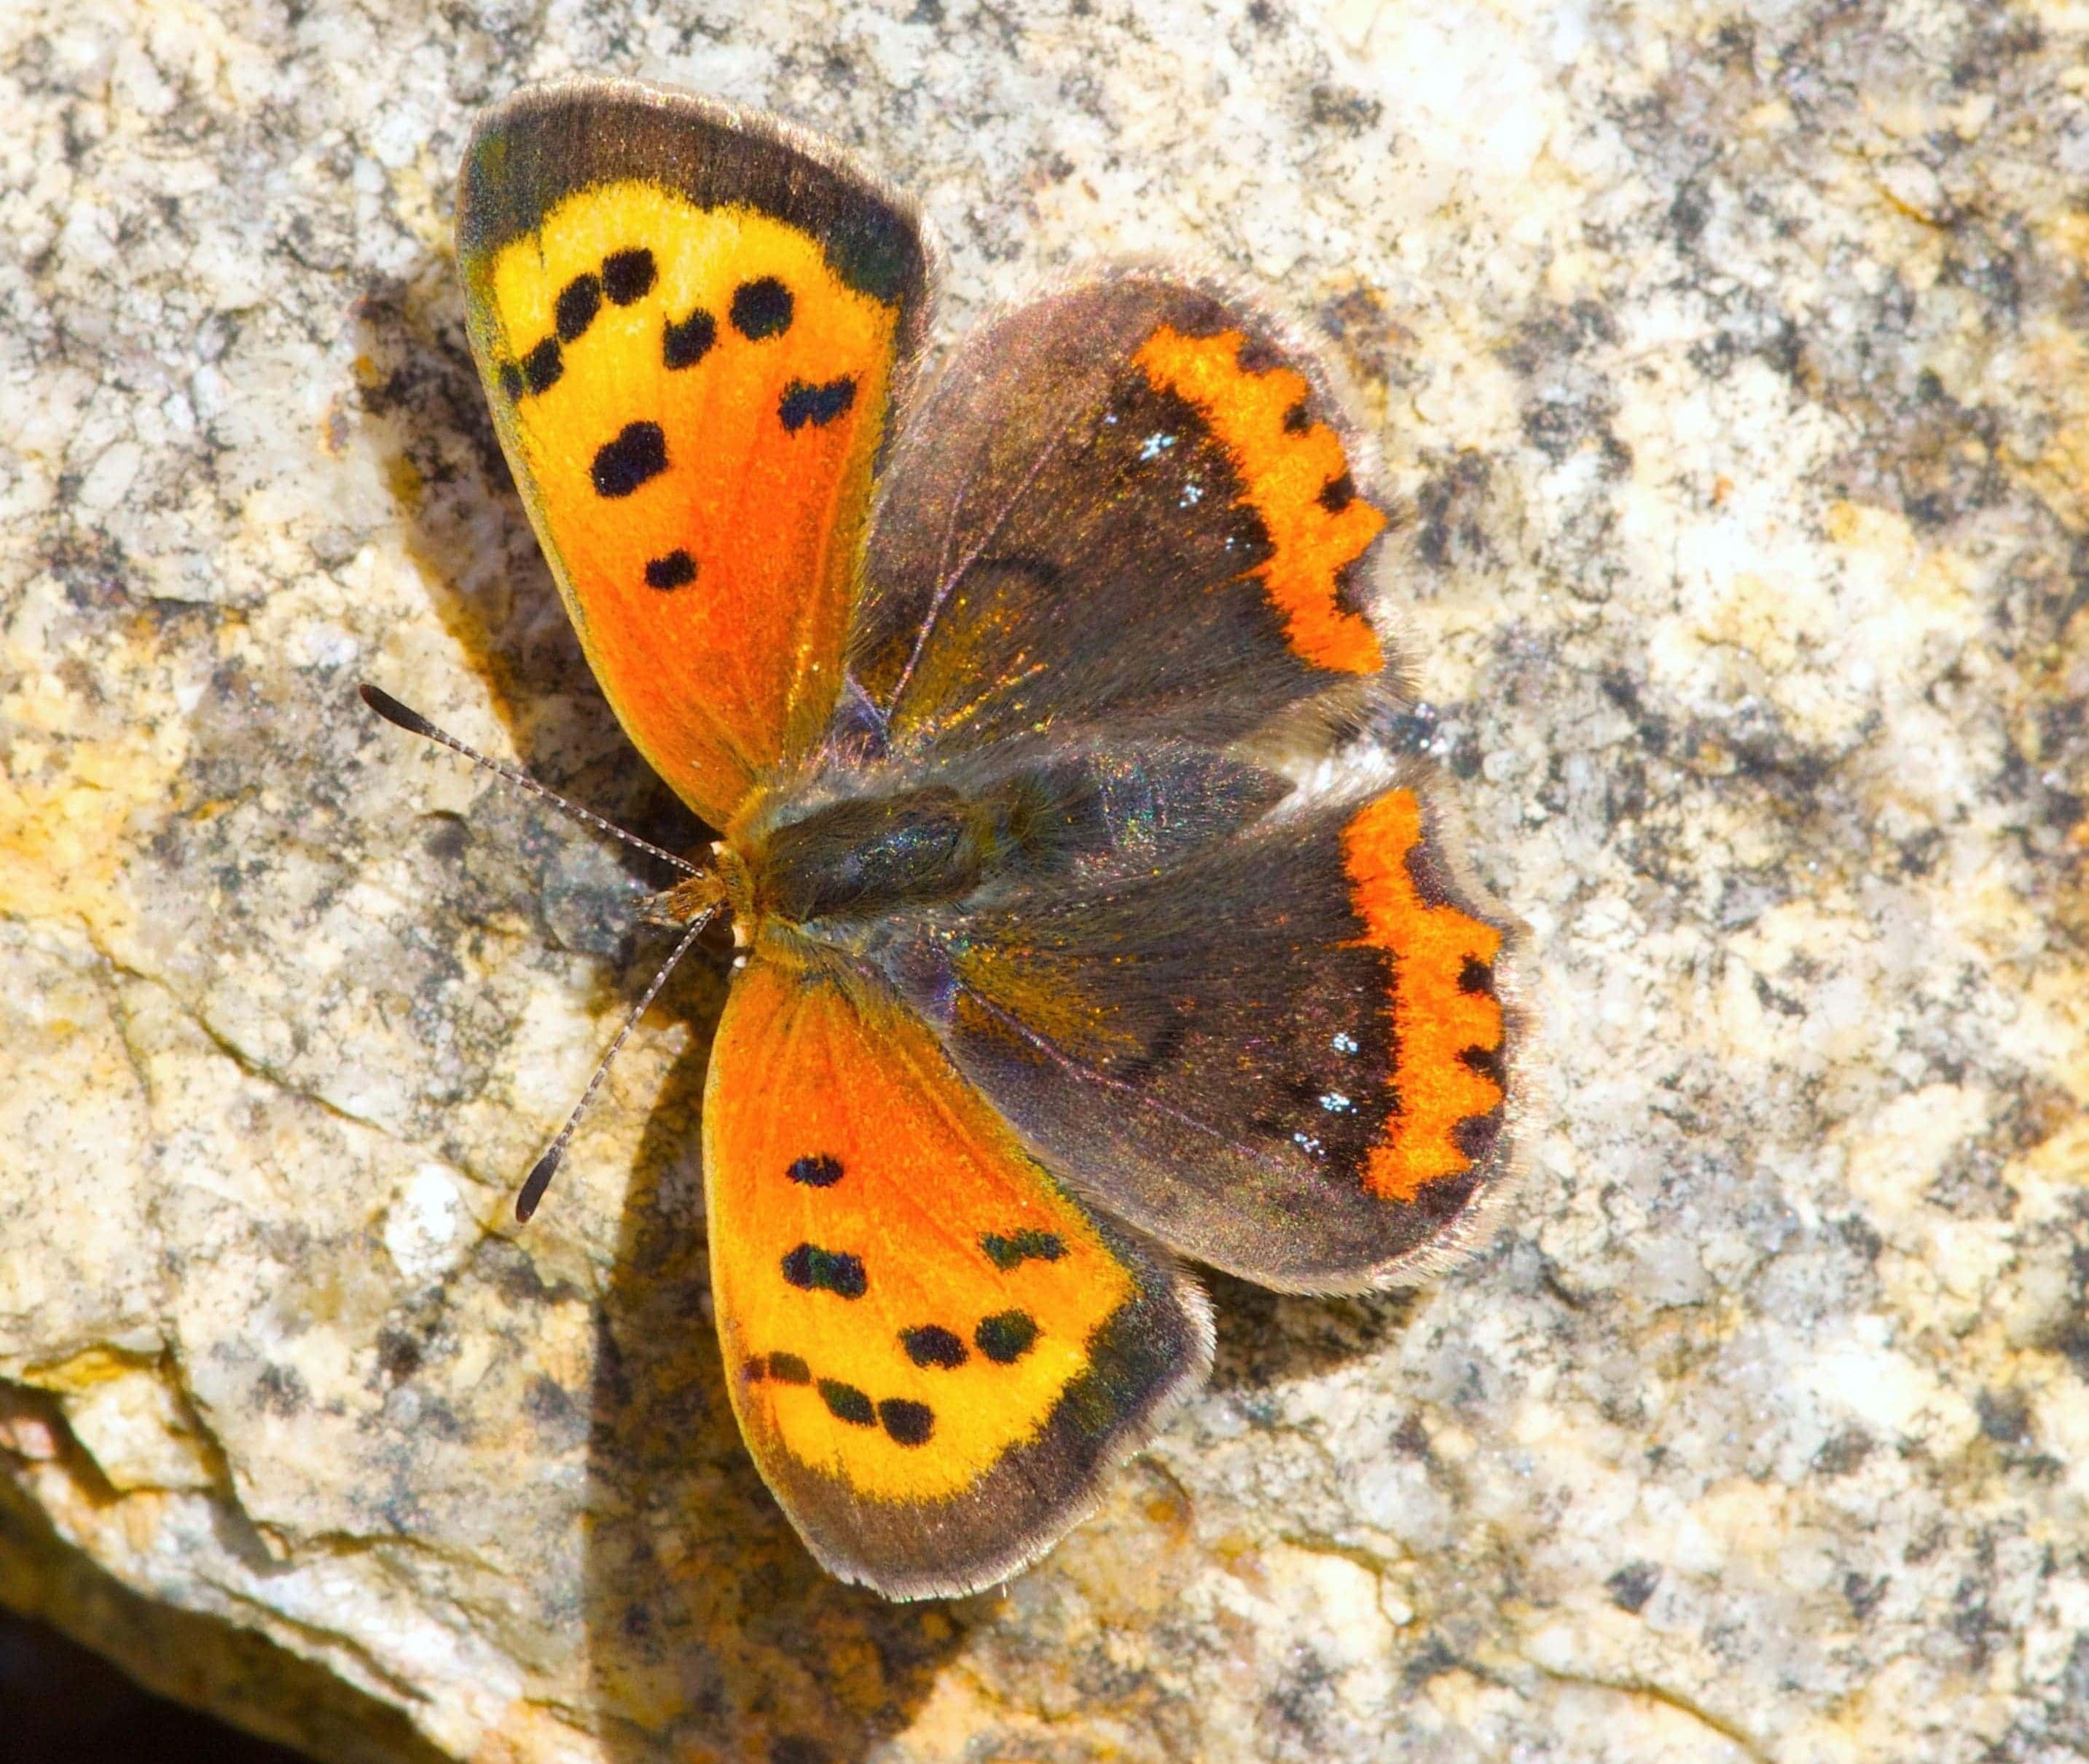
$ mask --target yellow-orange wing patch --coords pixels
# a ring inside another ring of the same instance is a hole
[[[1446,898],[1426,899],[1413,866],[1424,847],[1423,810],[1414,791],[1399,788],[1371,801],[1343,830],[1342,847],[1355,909],[1366,927],[1365,942],[1391,957],[1391,997],[1386,1006],[1398,1059],[1393,1079],[1398,1100],[1360,1174],[1369,1189],[1387,1200],[1412,1200],[1426,1183],[1466,1173],[1476,1160],[1458,1136],[1461,1124],[1492,1118],[1506,1101],[1499,1062],[1507,1033],[1503,1006],[1493,988],[1492,971],[1503,942],[1502,931]]]
[[[924,278],[912,221],[889,199],[768,130],[697,101],[614,85],[564,88],[510,103],[483,124],[468,157],[458,225],[472,339],[502,441],[594,671],[635,745],[694,809],[721,826],[760,776],[809,747],[831,708],[873,473],[896,380],[918,332]]]
[[[1181,396],[1200,414],[1236,465],[1246,503],[1268,530],[1273,553],[1257,573],[1283,620],[1292,648],[1315,666],[1345,673],[1374,674],[1384,666],[1385,655],[1369,621],[1340,603],[1342,572],[1362,556],[1386,525],[1386,515],[1357,495],[1341,440],[1328,423],[1306,417],[1311,388],[1304,375],[1276,364],[1256,371],[1241,362],[1248,338],[1240,329],[1191,337],[1162,324],[1139,350],[1134,359],[1156,388]]]
[[[705,1105],[705,1146],[714,1309],[734,1404],[756,1461],[808,1543],[831,1569],[896,1596],[960,1592],[993,1582],[1053,1542],[1091,1504],[1098,1476],[1142,1439],[1157,1407],[1203,1374],[1209,1346],[1200,1298],[1186,1278],[1074,1201],[1022,1148],[1001,1119],[954,1072],[925,1028],[903,1007],[834,970],[802,970],[760,951],[736,984],[712,1053]]]

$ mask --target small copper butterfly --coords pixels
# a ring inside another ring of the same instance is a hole
[[[1368,569],[1388,519],[1319,363],[1255,306],[1196,278],[1129,267],[1071,282],[976,329],[925,384],[916,382],[933,295],[933,260],[916,210],[833,148],[761,116],[630,83],[581,82],[525,91],[485,116],[468,148],[457,223],[471,342],[506,454],[599,685],[639,752],[721,838],[661,902],[685,934],[729,910],[740,955],[706,1080],[703,1142],[714,1312],[735,1411],[759,1469],[812,1552],[834,1573],[894,1597],[960,1594],[1001,1581],[1054,1543],[1212,1359],[1208,1305],[1177,1255],[1287,1291],[1353,1291],[1413,1278],[1469,1231],[1507,1169],[1516,1020],[1501,1000],[1512,925],[1462,878],[1418,778],[1301,792],[1272,758],[1311,731],[1325,746],[1396,693],[1368,607]],[[526,1217],[565,1144],[563,1135],[524,1189]]]

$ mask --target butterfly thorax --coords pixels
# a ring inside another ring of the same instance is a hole
[[[933,786],[836,802],[774,828],[749,856],[750,907],[755,920],[799,925],[834,919],[860,920],[959,899],[975,889],[1008,839],[992,805],[967,800],[952,788]]]
[[[772,799],[735,828],[718,855],[727,895],[743,943],[755,942],[763,929],[826,927],[846,938],[866,922],[965,900],[996,881],[1061,872],[1096,840],[1098,807],[1085,774],[1049,763],[1015,770],[970,788],[847,779],[838,794],[830,779],[812,800]]]

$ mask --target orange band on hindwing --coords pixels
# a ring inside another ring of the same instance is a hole
[[[1366,1186],[1387,1200],[1408,1200],[1431,1180],[1463,1173],[1473,1164],[1456,1135],[1460,1122],[1494,1112],[1504,1100],[1498,1058],[1505,1037],[1502,1006],[1493,993],[1491,967],[1503,942],[1499,930],[1452,907],[1425,899],[1409,865],[1423,838],[1421,804],[1413,791],[1395,790],[1366,806],[1343,830],[1344,857],[1356,910],[1367,929],[1363,942],[1389,955],[1393,976],[1390,1013],[1395,1035],[1396,1105],[1363,1171]]]
[[[1386,515],[1355,494],[1340,439],[1328,425],[1303,419],[1311,388],[1302,375],[1279,366],[1256,373],[1240,363],[1245,334],[1234,329],[1208,337],[1191,337],[1162,324],[1133,358],[1154,388],[1182,398],[1196,410],[1233,461],[1246,490],[1242,498],[1263,521],[1274,553],[1258,574],[1285,624],[1286,640],[1296,654],[1319,667],[1359,675],[1375,674],[1384,664],[1384,653],[1368,620],[1340,604],[1340,573],[1362,555],[1386,525]]]

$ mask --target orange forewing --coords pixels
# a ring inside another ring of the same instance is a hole
[[[637,88],[602,86],[593,101],[528,94],[483,123],[469,160],[459,220],[470,333],[504,445],[594,674],[637,747],[693,809],[722,826],[756,782],[811,745],[833,706],[874,470],[899,371],[917,333],[924,271],[912,219],[851,174],[813,164],[770,125]]]
[[[759,774],[823,720],[831,702],[873,455],[883,429],[895,326],[890,309],[840,283],[806,236],[745,208],[702,211],[674,195],[635,182],[569,196],[534,238],[512,242],[493,263],[487,281],[495,397],[516,467],[595,675],[637,746],[701,814],[722,823]],[[562,294],[643,251],[657,267],[650,290],[621,307],[604,298],[581,336],[560,340],[557,310]],[[529,364],[548,340],[560,346],[560,371],[542,391],[532,389]],[[751,338],[731,321],[736,303],[753,311]],[[787,328],[760,335],[784,303],[791,308]]]
[[[759,952],[736,981],[711,1054],[703,1120],[714,1304],[734,1406],[753,1453],[787,1510],[830,1567],[890,1589],[916,1577],[928,1590],[982,1584],[1051,1540],[1093,1496],[1092,1479],[1064,1472],[1121,1433],[1137,1437],[1160,1401],[1201,1375],[1208,1352],[1199,1298],[1165,1263],[1100,1225],[1027,1155],[1001,1118],[959,1077],[919,1019],[846,972]]]

